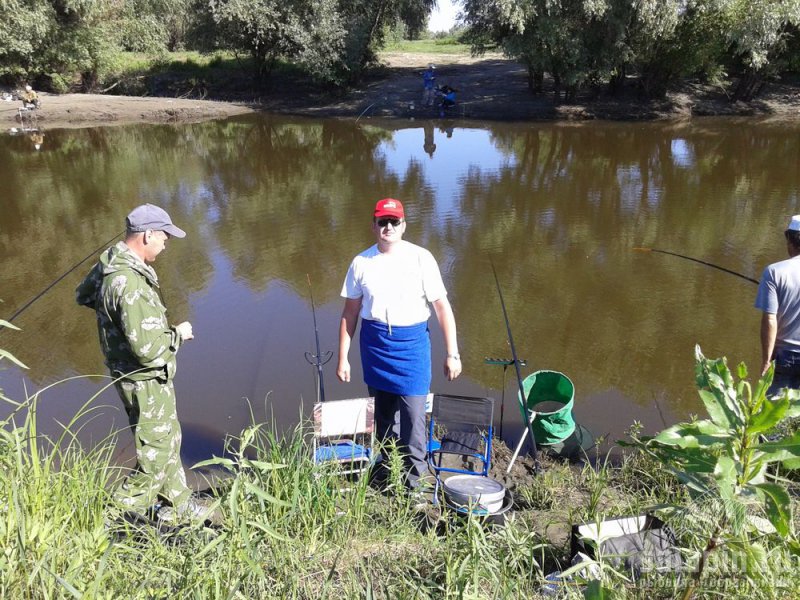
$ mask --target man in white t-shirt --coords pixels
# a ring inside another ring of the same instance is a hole
[[[427,470],[425,461],[426,445],[425,400],[430,389],[431,373],[431,349],[427,323],[433,308],[443,333],[445,344],[444,375],[452,382],[461,372],[461,362],[458,350],[455,320],[436,260],[428,250],[401,239],[406,229],[404,209],[400,201],[388,198],[376,203],[372,227],[377,243],[355,257],[348,270],[341,294],[345,301],[340,327],[337,375],[341,381],[349,383],[351,372],[348,354],[358,321],[361,316],[360,349],[365,382],[375,399],[375,418],[378,435],[382,440],[396,439],[407,470],[406,486],[413,489]]]
[[[766,394],[770,396],[779,392],[784,387],[800,389],[800,214],[791,218],[785,233],[787,252],[790,258],[770,265],[765,268],[759,286],[755,306],[763,311],[761,327],[762,364],[761,371],[762,375],[769,369],[772,360],[775,360],[775,373],[772,385]]]

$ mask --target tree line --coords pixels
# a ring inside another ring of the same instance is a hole
[[[62,91],[78,86],[84,90],[94,89],[103,74],[114,70],[121,51],[154,53],[187,49],[205,51],[226,50],[252,58],[258,75],[267,76],[278,60],[294,64],[316,79],[340,85],[355,81],[374,60],[389,30],[400,25],[410,37],[418,36],[425,26],[436,0],[0,0],[0,77],[8,83],[24,80],[38,82],[41,87]]]
[[[633,74],[642,93],[646,98],[663,96],[670,85],[680,78],[693,77],[712,82],[734,77],[739,81],[733,92],[734,99],[751,99],[757,94],[764,82],[782,72],[800,68],[800,0],[464,0],[464,19],[468,28],[466,36],[477,51],[498,47],[527,66],[531,91],[541,90],[545,73],[553,78],[557,96],[570,101],[579,89],[608,86],[612,92],[618,91]]]
[[[311,77],[326,84],[345,85],[355,82],[374,61],[389,32],[399,29],[411,40],[425,32],[427,19],[437,0],[0,0],[0,78],[7,83],[29,80],[59,92],[72,88],[95,89],[102,74],[115,71],[120,51],[156,53],[187,49],[205,51],[225,50],[250,59],[259,79],[267,77],[279,62],[295,65]],[[646,97],[662,97],[673,82],[690,76],[714,83],[736,76],[735,99],[752,99],[766,81],[781,73],[800,69],[800,0],[463,0],[460,36],[477,53],[496,48],[527,66],[531,91],[541,91],[546,74],[554,80],[556,100],[573,100],[580,89],[619,91],[633,75],[640,92]]]

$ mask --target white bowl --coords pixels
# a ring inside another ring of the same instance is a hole
[[[454,475],[442,481],[442,486],[446,500],[451,504],[457,507],[471,507],[487,514],[494,514],[503,507],[506,490],[502,484],[490,478],[476,475]]]

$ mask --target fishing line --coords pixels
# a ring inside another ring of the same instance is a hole
[[[520,361],[516,352],[510,325],[504,300],[498,277],[493,262],[490,258],[490,263],[493,273],[504,317],[508,339],[511,350],[516,373],[519,390],[519,404],[523,421],[527,426],[527,432],[530,434],[532,447],[532,454],[534,461],[534,474],[538,474],[540,469],[538,459],[538,450],[532,426],[533,419],[529,418],[525,406],[525,396],[523,382],[520,369]],[[516,456],[514,456],[509,466],[509,471]]]
[[[106,247],[115,239],[125,233],[124,229],[122,232],[116,234],[106,242],[105,242],[69,269],[19,309],[7,320],[12,323],[16,318],[57,284],[87,260],[95,255]]]
[[[669,255],[681,258],[702,264],[741,278],[757,285],[761,282],[757,280],[727,268],[693,257],[665,250],[643,247],[635,247],[631,250],[643,252],[655,252]]]

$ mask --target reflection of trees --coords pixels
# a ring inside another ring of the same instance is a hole
[[[753,366],[758,355],[757,315],[751,307],[756,288],[732,278],[679,261],[672,262],[631,252],[636,245],[669,248],[757,276],[765,263],[783,257],[780,232],[789,215],[797,211],[800,181],[795,168],[799,143],[795,133],[778,128],[721,126],[673,130],[659,125],[636,126],[613,124],[603,126],[531,128],[523,133],[497,128],[494,141],[499,147],[513,150],[517,160],[512,168],[488,176],[474,171],[463,185],[462,212],[473,226],[455,231],[448,241],[473,257],[493,257],[502,284],[520,354],[531,359],[532,368],[560,368],[575,378],[579,390],[615,386],[643,402],[651,402],[651,390],[666,388],[678,396],[686,389],[685,406],[693,406],[694,394],[690,392],[692,344],[701,342],[709,355],[727,354],[734,361],[746,359]],[[508,354],[499,304],[486,260],[461,262],[454,286],[464,344],[472,348],[473,363],[466,369],[487,373],[487,386],[497,374],[478,365],[483,355]],[[671,141],[682,137],[696,160],[689,169],[678,165],[671,154]],[[775,171],[775,161],[786,158],[786,168]],[[488,309],[497,318],[485,318]]]
[[[123,231],[125,215],[136,205],[147,200],[163,206],[188,233],[187,240],[174,240],[156,266],[172,316],[188,318],[187,293],[203,288],[211,270],[202,239],[195,224],[203,221],[193,214],[192,196],[205,175],[200,169],[192,169],[194,148],[188,140],[193,128],[161,127],[108,128],[47,132],[47,144],[37,153],[16,149],[14,138],[0,142],[0,177],[6,191],[0,198],[3,223],[0,232],[0,251],[3,257],[3,316],[7,317],[114,233]],[[67,371],[87,373],[103,372],[93,314],[75,305],[72,290],[92,265],[91,258],[23,313],[15,322],[24,330],[7,343],[29,366],[49,367],[48,377]],[[30,374],[36,381],[39,377],[35,368]]]
[[[286,280],[300,296],[307,296],[306,272],[310,276],[322,300],[337,298],[348,262],[370,242],[368,230],[373,202],[390,193],[405,194],[409,188],[416,193],[423,185],[417,170],[402,183],[389,173],[374,152],[379,143],[391,137],[391,131],[335,121],[297,123],[283,119],[268,119],[225,126],[206,159],[216,174],[210,186],[209,202],[219,216],[214,225],[216,237],[233,264],[234,274],[256,289],[262,289],[274,278]],[[351,246],[348,240],[360,240],[357,246]]]
[[[428,247],[442,263],[456,313],[467,374],[492,388],[499,383],[498,370],[481,365],[484,355],[508,356],[503,321],[487,258],[495,260],[520,356],[530,359],[530,368],[562,369],[574,379],[579,392],[616,387],[641,402],[650,403],[652,390],[666,390],[673,401],[693,405],[692,346],[699,342],[708,356],[723,355],[755,365],[758,355],[758,314],[751,308],[755,287],[729,276],[674,258],[633,253],[631,247],[650,245],[694,256],[758,277],[764,264],[784,257],[781,232],[790,214],[800,211],[797,131],[789,127],[701,121],[690,126],[594,123],[580,126],[492,126],[490,142],[513,159],[505,169],[489,172],[480,168],[481,148],[474,148],[475,165],[465,165],[454,216],[442,217],[432,185],[437,174],[424,168],[428,160],[420,146],[402,178],[395,176],[376,148],[392,136],[392,130],[355,123],[251,116],[221,123],[48,132],[46,146],[34,154],[27,140],[0,139],[0,174],[7,192],[0,197],[5,317],[122,226],[127,211],[143,199],[164,205],[189,235],[185,240],[173,240],[157,265],[173,320],[189,319],[188,294],[205,288],[213,272],[208,247],[218,244],[239,280],[260,293],[274,280],[287,282],[299,297],[307,297],[306,272],[311,276],[318,305],[336,301],[348,262],[371,242],[369,227],[372,204],[383,196],[399,197],[409,206],[408,239]],[[72,289],[88,268],[87,263],[17,320],[24,330],[3,345],[31,366],[52,365],[50,373],[103,371],[91,313],[73,304]]]

